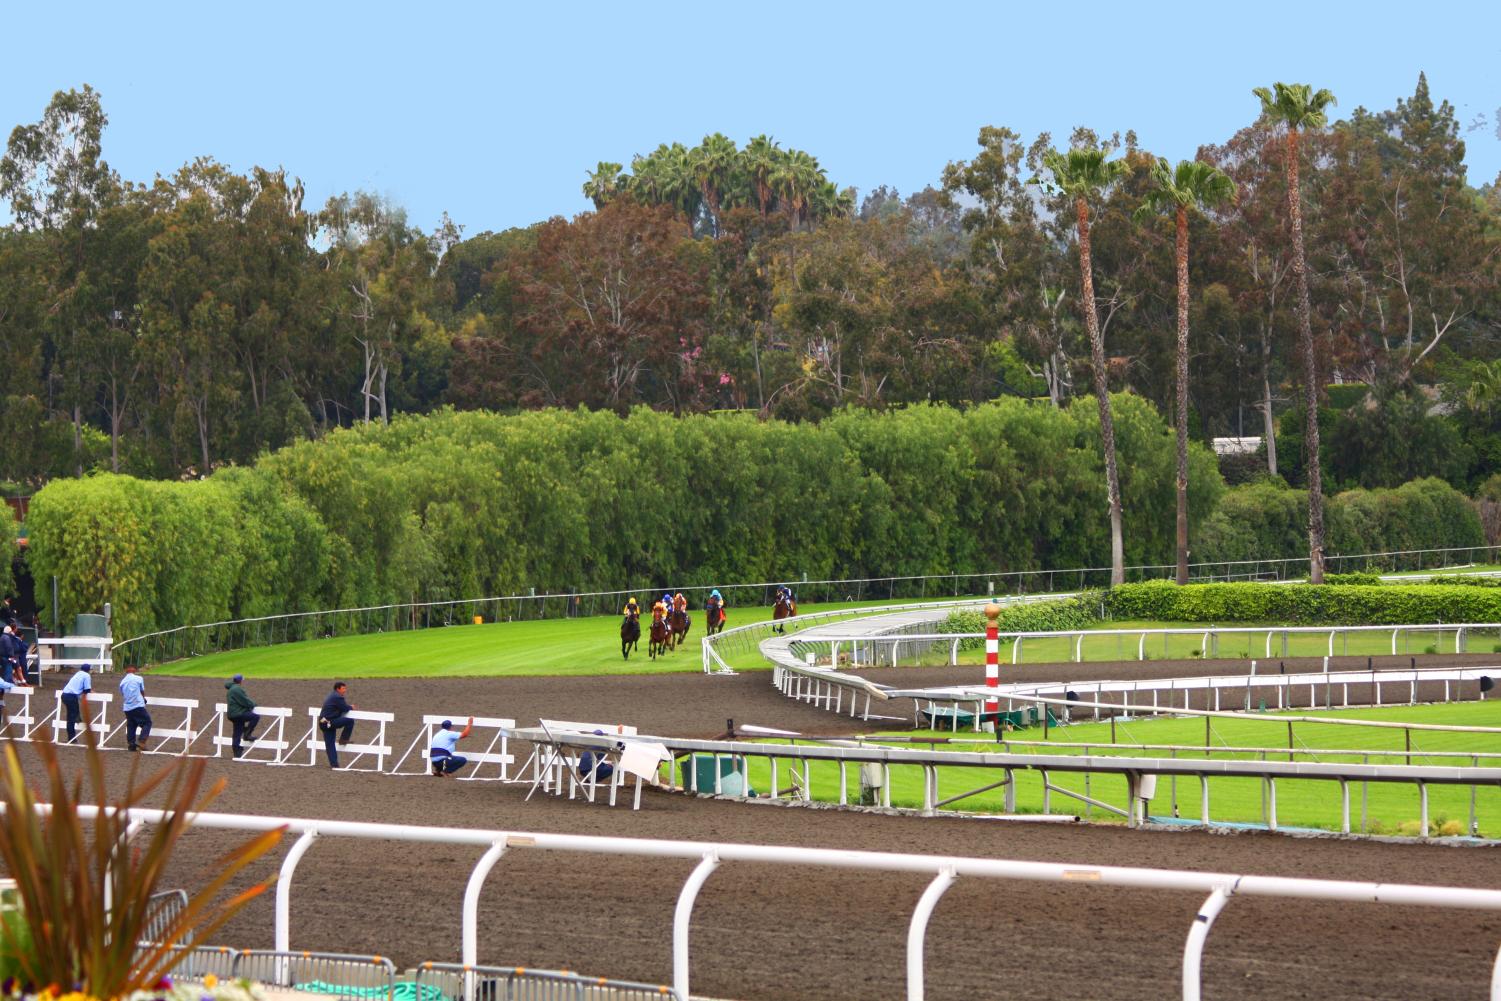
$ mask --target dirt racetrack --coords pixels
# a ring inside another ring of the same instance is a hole
[[[957,818],[929,819],[715,801],[648,792],[639,812],[538,795],[524,802],[526,787],[211,760],[208,773],[231,779],[215,810],[290,816],[711,841],[731,841],[1501,888],[1501,856],[1495,848],[1384,843],[1260,834],[1132,831],[1113,826],[1051,826]],[[1182,946],[1200,896],[1082,886],[960,879],[942,900],[927,930],[927,991],[933,999],[1044,997],[1157,1000],[1178,995]],[[745,1000],[902,998],[906,926],[925,877],[725,864],[706,883],[692,915],[694,995]],[[1206,999],[1484,999],[1501,933],[1501,914],[1360,904],[1334,905],[1243,898],[1231,901],[1211,933],[1203,967]],[[512,849],[492,871],[481,900],[480,959],[658,982],[670,980],[671,911],[692,862],[620,859]],[[540,716],[635,724],[645,732],[712,738],[724,731],[725,719],[827,733],[859,725],[782,699],[763,672],[732,677],[677,675],[597,679],[351,680],[350,700],[361,708],[396,712],[392,743],[404,749],[423,713],[503,715],[527,724]],[[401,965],[459,959],[459,912],[466,878],[479,853],[470,849],[329,838],[313,845],[297,871],[292,898],[293,948],[385,954]],[[236,835],[190,831],[179,853],[173,885],[194,885]],[[226,945],[272,946],[272,896],[257,899],[216,938]],[[247,689],[264,706],[315,706],[326,692],[322,682],[250,682]],[[1203,672],[1199,664],[1087,664],[1064,667],[1071,677]],[[203,680],[148,676],[147,695],[222,698],[222,686]],[[877,680],[905,685],[975,680],[975,668],[870,673]],[[109,754],[111,781],[123,784],[131,757]],[[261,862],[258,877],[274,875],[280,854]],[[1024,667],[1016,677],[1060,668]]]

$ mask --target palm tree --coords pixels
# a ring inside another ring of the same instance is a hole
[[[1028,182],[1039,184],[1072,200],[1076,213],[1082,289],[1081,303],[1091,344],[1091,359],[1100,420],[1106,472],[1111,538],[1111,586],[1124,584],[1124,564],[1121,499],[1113,422],[1102,333],[1099,324],[1093,287],[1088,205],[1090,198],[1098,196],[1130,169],[1122,160],[1107,161],[1105,152],[1097,149],[1071,149],[1065,155],[1051,149],[1044,154],[1043,165],[1050,178],[1034,177]]]
[[[588,173],[587,179],[582,188],[583,194],[591,199],[596,209],[601,209],[625,188],[625,181],[622,164],[617,163],[601,161],[594,170]]]
[[[1324,578],[1324,528],[1317,416],[1318,386],[1306,268],[1299,181],[1298,135],[1302,130],[1323,128],[1327,123],[1326,108],[1336,103],[1334,95],[1325,88],[1315,92],[1307,84],[1286,84],[1278,82],[1271,88],[1254,88],[1253,93],[1261,100],[1263,117],[1274,124],[1286,124],[1286,149],[1285,164],[1292,235],[1292,267],[1298,299],[1300,341],[1305,363],[1304,405],[1305,409],[1305,462],[1308,480],[1310,567],[1310,583],[1321,584]]]
[[[797,228],[806,216],[811,194],[824,180],[823,172],[816,158],[802,150],[792,149],[780,157],[768,180],[780,203],[788,215],[793,229]]]
[[[738,152],[735,142],[719,132],[704,138],[701,145],[692,150],[690,155],[694,175],[709,213],[714,236],[718,237],[721,206],[726,192],[736,172]]]
[[[1175,254],[1177,282],[1176,419],[1177,443],[1177,511],[1176,534],[1177,584],[1186,584],[1188,580],[1188,514],[1187,411],[1189,307],[1188,222],[1190,209],[1222,205],[1234,196],[1235,183],[1219,168],[1200,161],[1181,161],[1174,170],[1165,159],[1159,158],[1150,171],[1153,186],[1139,212],[1143,214],[1171,211],[1175,216],[1176,237]]]
[[[770,179],[782,152],[775,141],[763,134],[751,139],[741,153],[741,164],[752,185],[762,218],[766,217],[770,209],[773,196]]]

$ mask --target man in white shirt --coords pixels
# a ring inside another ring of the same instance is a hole
[[[119,686],[122,701],[121,706],[124,714],[128,751],[145,750],[151,732],[152,724],[144,694],[144,683],[135,665],[127,665]]]
[[[471,716],[462,732],[454,732],[452,720],[444,720],[439,731],[432,739],[429,753],[431,765],[431,774],[435,777],[448,777],[468,763],[466,758],[455,754],[457,742],[471,734],[474,720]]]
[[[83,717],[82,709],[87,703],[88,695],[91,691],[91,665],[84,664],[73,674],[65,685],[61,694],[61,698],[66,714],[66,726],[69,743],[76,739],[76,727]]]

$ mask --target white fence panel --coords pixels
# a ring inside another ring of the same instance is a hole
[[[460,747],[456,753],[471,765],[466,774],[459,775],[459,780],[511,781],[510,768],[516,760],[510,751],[507,731],[516,728],[515,720],[505,718],[473,717],[472,747],[484,746],[483,752]],[[416,772],[402,772],[403,764],[421,748],[417,758],[422,767],[421,775],[428,773],[433,738],[440,729],[443,722],[448,721],[461,731],[469,722],[470,716],[455,714],[447,715],[425,714],[422,726],[407,749],[390,769],[390,774],[420,774]],[[497,765],[500,773],[494,776],[481,775],[482,767],[487,764]],[[485,731],[493,731],[486,742]]]

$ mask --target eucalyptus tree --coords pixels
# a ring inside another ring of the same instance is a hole
[[[1122,508],[1114,429],[1103,340],[1096,308],[1092,270],[1089,219],[1089,201],[1100,196],[1129,170],[1123,160],[1109,160],[1105,150],[1074,148],[1065,153],[1047,149],[1042,158],[1043,174],[1033,177],[1029,183],[1036,183],[1072,202],[1075,212],[1081,276],[1081,304],[1090,341],[1093,378],[1098,405],[1106,473],[1111,542],[1111,586],[1124,583],[1124,553],[1122,531]]]
[[[1305,458],[1309,512],[1308,533],[1311,583],[1322,583],[1324,576],[1324,518],[1319,450],[1317,362],[1311,328],[1311,316],[1299,181],[1299,135],[1306,130],[1323,128],[1327,123],[1326,109],[1336,103],[1334,95],[1325,88],[1315,92],[1310,85],[1277,83],[1271,88],[1256,88],[1252,91],[1261,101],[1263,118],[1273,125],[1286,125],[1285,169],[1292,240],[1292,269],[1297,297],[1296,307],[1304,364]]]
[[[1176,168],[1171,168],[1166,159],[1159,158],[1151,169],[1152,187],[1139,211],[1141,215],[1171,211],[1175,224],[1175,254],[1177,297],[1176,400],[1177,473],[1176,480],[1176,579],[1180,585],[1188,581],[1188,469],[1187,446],[1189,306],[1188,227],[1190,210],[1223,205],[1234,197],[1235,184],[1222,170],[1201,161],[1180,161]]]

